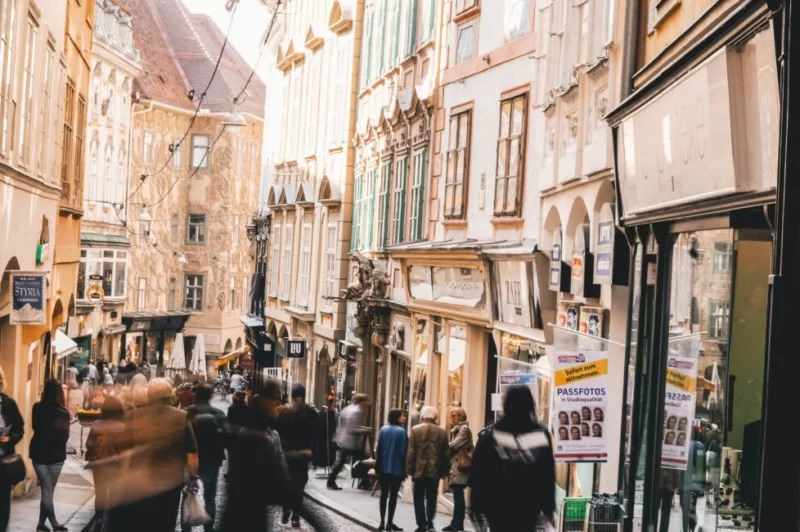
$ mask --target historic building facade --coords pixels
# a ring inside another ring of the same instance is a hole
[[[354,129],[364,4],[363,0],[340,0],[324,2],[292,0],[284,3],[283,38],[275,52],[275,67],[282,73],[281,140],[278,152],[270,163],[272,185],[267,202],[272,214],[268,273],[266,281],[266,334],[277,358],[271,359],[274,365],[289,369],[292,381],[308,383],[316,401],[324,401],[331,385],[328,370],[345,330],[345,305],[334,300],[346,285],[352,212],[355,153],[352,142]],[[286,356],[290,340],[303,351],[290,365]]]
[[[131,243],[126,302],[122,320],[127,329],[123,337],[124,353],[139,361],[143,357],[162,365],[173,351],[177,333],[184,331],[184,352],[188,357],[199,335],[203,335],[206,353],[210,359],[245,348],[244,333],[239,318],[249,303],[251,268],[246,228],[258,198],[265,92],[263,84],[256,75],[244,90],[250,68],[230,46],[226,47],[218,72],[209,86],[209,77],[225,37],[208,17],[190,14],[181,2],[149,0],[124,5],[133,15],[135,44],[141,52],[143,71],[133,82],[134,107],[130,154],[131,172],[127,208],[127,237]]]
[[[81,227],[81,259],[78,272],[76,318],[70,333],[81,347],[78,363],[84,363],[90,359],[118,360],[121,346],[120,335],[125,329],[121,320],[128,284],[128,258],[130,243],[125,226],[130,164],[130,153],[132,122],[132,85],[142,68],[138,49],[134,47],[131,16],[110,0],[99,0],[95,6],[95,28],[90,67],[91,72],[85,152],[83,216]]]

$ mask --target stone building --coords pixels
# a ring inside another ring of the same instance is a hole
[[[17,0],[0,4],[0,185],[0,265],[3,269],[0,279],[0,366],[5,374],[4,391],[16,400],[24,418],[26,426],[30,426],[30,412],[45,379],[56,372],[55,359],[69,353],[69,340],[61,329],[75,307],[75,284],[79,254],[78,226],[81,214],[83,150],[75,150],[75,143],[81,144],[85,125],[85,108],[88,91],[88,56],[92,42],[93,0],[79,4],[63,1],[48,2],[46,6],[33,1]],[[16,286],[33,295],[24,301],[14,296],[13,272],[33,274]],[[27,456],[31,432],[26,430],[26,436],[17,449],[23,456]],[[23,491],[35,486],[31,470],[31,477],[17,487]]]
[[[99,0],[95,6],[95,28],[90,67],[92,72],[89,93],[84,180],[84,215],[81,226],[81,260],[78,273],[76,318],[69,332],[82,348],[76,362],[81,365],[89,360],[118,360],[121,344],[120,335],[125,329],[121,322],[122,310],[127,295],[129,239],[125,226],[130,164],[130,151],[132,123],[132,85],[142,68],[138,50],[134,47],[131,16],[110,0]]]
[[[257,206],[265,94],[265,86],[255,75],[245,91],[245,84],[251,70],[231,46],[227,46],[213,81],[208,84],[225,37],[208,17],[189,13],[179,0],[146,0],[124,3],[134,20],[134,41],[142,56],[143,72],[133,82],[134,111],[131,150],[131,179],[127,207],[127,232],[132,244],[123,323],[128,327],[124,340],[126,354],[163,364],[173,351],[176,334],[183,331],[187,359],[199,334],[203,335],[207,357],[214,358],[244,348],[244,334],[239,318],[249,303],[249,285],[252,268],[249,260],[246,228],[249,217]]]
[[[339,296],[347,281],[355,154],[352,142],[354,129],[364,4],[362,0],[337,0],[333,1],[291,0],[283,3],[283,39],[275,52],[275,66],[282,74],[282,116],[279,130],[281,142],[278,152],[270,163],[272,186],[268,193],[268,204],[272,214],[268,274],[266,282],[266,333],[278,356],[273,364],[291,369],[292,381],[308,383],[309,395],[317,402],[324,401],[332,384],[328,371],[337,352],[337,342],[345,337],[345,305],[331,299]],[[305,345],[305,358],[289,364],[285,355],[289,339],[297,340],[299,345]]]

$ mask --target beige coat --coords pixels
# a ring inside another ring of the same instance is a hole
[[[447,476],[450,465],[448,455],[448,440],[446,431],[431,421],[425,421],[413,427],[409,436],[409,447],[407,457],[407,470],[412,479],[427,478],[439,479]]]
[[[474,449],[471,430],[467,422],[465,421],[454,426],[451,430],[451,440],[449,444],[450,468],[449,481],[451,485],[466,485],[468,480],[469,471],[460,471],[457,466],[458,456],[460,453],[467,452],[471,453]]]

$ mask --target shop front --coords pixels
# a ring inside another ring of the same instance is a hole
[[[159,367],[164,366],[168,359],[168,353],[173,353],[175,340],[178,333],[182,332],[191,314],[184,311],[171,311],[167,312],[138,312],[123,314],[121,323],[126,327],[126,331],[121,337],[121,345],[120,352],[125,354],[124,356],[138,365],[146,360],[153,366]],[[184,353],[192,353],[194,337],[185,337],[184,342]]]
[[[777,176],[779,107],[774,31],[765,10],[761,15],[732,21],[716,49],[696,50],[680,77],[660,80],[636,93],[609,116],[616,140],[618,205],[631,248],[630,302],[623,413],[623,443],[620,447],[620,486],[628,517],[625,530],[757,530],[760,489],[763,431],[769,279],[771,271],[774,189]]]

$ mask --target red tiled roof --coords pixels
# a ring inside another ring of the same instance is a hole
[[[135,46],[140,50],[143,66],[142,74],[134,80],[133,93],[139,92],[142,99],[149,99],[187,109],[195,108],[188,97],[189,85],[176,59],[155,7],[150,0],[115,0],[120,6],[131,14]]]

